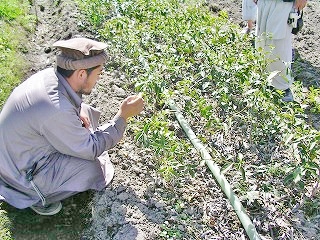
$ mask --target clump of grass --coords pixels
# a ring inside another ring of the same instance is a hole
[[[6,211],[0,209],[0,234],[0,239],[5,240],[11,240],[12,238],[11,232],[10,231],[11,227],[11,223],[10,219],[9,219]],[[0,203],[0,208],[1,208],[2,203]]]
[[[21,8],[21,1],[17,0],[13,1],[14,0],[10,1],[5,0],[0,2],[0,18],[8,20],[8,21],[13,20],[14,20],[25,14],[25,12],[23,8]]]
[[[25,72],[23,71],[27,68],[27,63],[23,56],[23,52],[25,51],[26,47],[25,47],[27,36],[34,28],[35,24],[35,17],[29,14],[29,2],[25,0],[1,0],[0,3],[0,80],[0,108],[1,110],[6,100],[15,86],[17,86],[21,81]],[[8,216],[6,211],[2,210],[2,203],[0,203],[0,239],[9,240],[13,239],[11,232],[12,223]]]
[[[29,14],[29,6],[28,1],[22,0],[4,0],[0,2],[0,63],[1,61],[0,70],[0,106],[1,108],[14,87],[19,84],[24,74],[27,64],[22,54],[26,48],[25,46],[28,33],[34,29],[35,23],[35,17]]]

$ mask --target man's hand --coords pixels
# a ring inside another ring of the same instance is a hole
[[[89,129],[90,125],[90,121],[88,116],[86,115],[82,109],[81,108],[80,114],[80,118],[84,127],[88,129]]]
[[[295,0],[295,3],[294,8],[298,10],[301,10],[306,6],[307,0]]]
[[[138,94],[140,95],[135,95],[127,97],[122,103],[121,102],[120,108],[117,114],[117,116],[119,116],[123,118],[127,121],[127,119],[133,116],[137,115],[143,110],[144,106],[144,101],[142,97],[142,94]]]

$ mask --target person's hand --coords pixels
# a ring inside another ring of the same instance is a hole
[[[84,127],[88,129],[89,129],[90,125],[90,121],[88,116],[86,115],[82,109],[80,111],[80,118]]]
[[[301,10],[306,6],[307,0],[295,0],[295,3],[294,8],[298,10]]]
[[[144,101],[142,97],[142,96],[141,92],[139,95],[135,95],[127,97],[122,103],[121,102],[120,108],[117,114],[118,116],[124,118],[127,122],[127,119],[133,116],[137,115],[143,110],[144,106]]]

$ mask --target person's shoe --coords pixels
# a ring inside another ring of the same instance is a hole
[[[253,30],[248,27],[245,27],[243,28],[241,33],[244,35],[250,35],[250,34],[252,31]]]
[[[41,215],[43,215],[48,216],[57,214],[62,208],[62,206],[61,202],[54,202],[56,203],[48,204],[50,205],[44,207],[42,206],[35,206],[35,205],[30,207],[32,210]]]
[[[294,101],[293,95],[290,89],[291,88],[289,88],[285,90],[285,95],[282,99],[282,101],[286,102],[290,102]]]

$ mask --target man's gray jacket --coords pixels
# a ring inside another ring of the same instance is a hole
[[[0,114],[0,199],[4,200],[18,208],[25,208],[39,202],[39,196],[26,178],[26,173],[29,169],[34,168],[33,179],[40,190],[49,202],[57,201],[76,193],[90,189],[102,190],[113,177],[113,168],[105,151],[116,145],[122,138],[126,125],[125,120],[121,118],[114,119],[108,123],[98,128],[94,127],[94,132],[83,127],[79,115],[81,107],[85,108],[91,119],[93,125],[97,125],[100,113],[94,109],[82,103],[81,96],[74,92],[66,80],[51,67],[35,74],[25,81],[14,90],[5,104]],[[100,155],[104,155],[104,159],[99,159]]]

